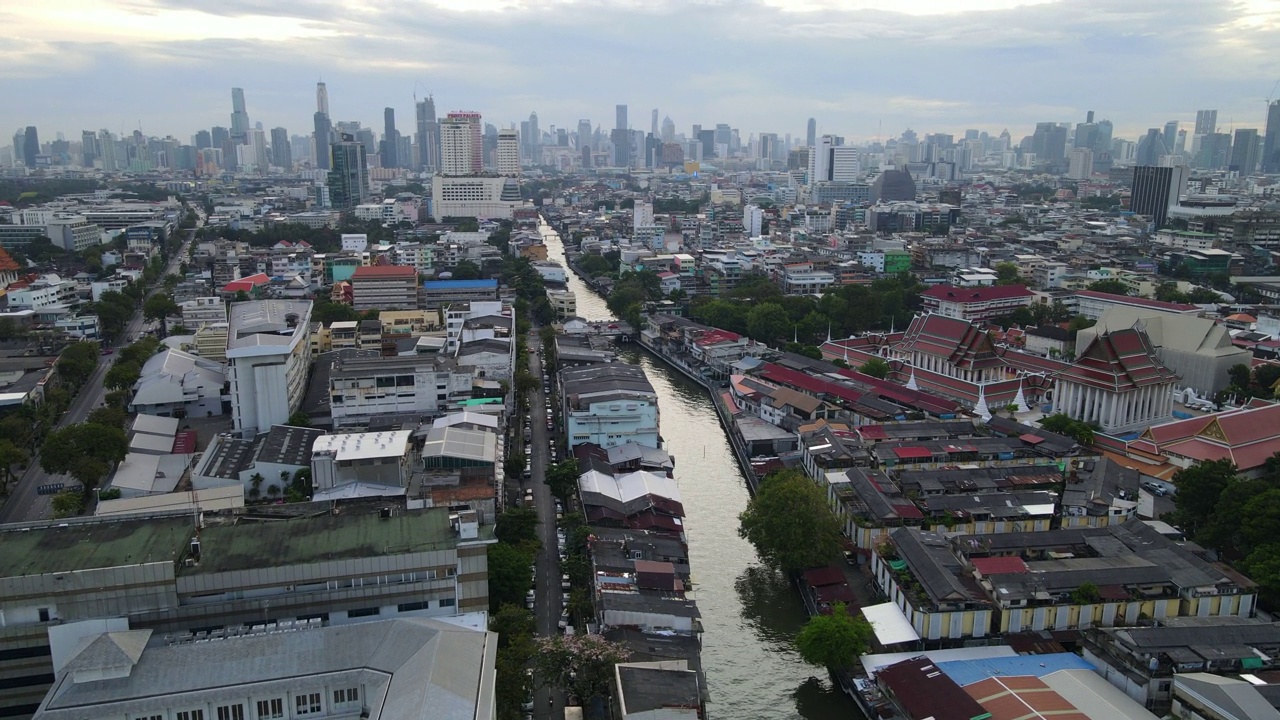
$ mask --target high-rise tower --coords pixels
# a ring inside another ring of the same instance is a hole
[[[394,108],[386,107],[384,111],[384,133],[379,152],[382,166],[388,168],[400,167],[400,160],[398,156],[399,134],[395,126]]]
[[[448,114],[440,129],[441,139],[441,163],[440,172],[445,175],[461,176],[482,174],[483,170],[483,144],[481,114],[477,112],[465,111],[455,111]]]
[[[357,141],[349,134],[343,134],[340,141],[331,144],[332,166],[327,182],[330,193],[331,204],[334,209],[349,210],[366,201],[369,196],[369,181],[366,163],[366,149],[363,143]]]
[[[1194,135],[1204,135],[1216,132],[1217,122],[1217,110],[1197,110]]]
[[[246,144],[249,140],[249,131],[251,127],[249,117],[247,113],[244,92],[242,88],[232,88],[233,111],[231,115],[231,137],[233,142],[237,144]]]
[[[329,114],[329,101],[326,84],[323,82],[317,82],[316,92],[317,108],[317,112],[324,113],[327,117]]]
[[[806,138],[806,147],[814,147],[817,138],[816,133],[816,118],[808,118]]]
[[[416,141],[419,147],[419,169],[428,172],[435,172],[439,170],[439,155],[440,141],[439,126],[433,96],[429,95],[424,99],[416,102]]]
[[[1275,173],[1280,172],[1280,100],[1275,100],[1268,107],[1261,163],[1263,173]]]
[[[520,141],[517,131],[513,129],[503,129],[498,131],[495,155],[495,169],[499,174],[507,176],[518,176],[520,172],[520,151],[519,147]]]
[[[24,131],[23,144],[21,150],[24,163],[28,168],[34,168],[37,162],[36,158],[40,153],[40,144],[38,138],[37,130],[35,126],[27,126]]]

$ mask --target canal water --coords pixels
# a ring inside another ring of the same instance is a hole
[[[662,437],[675,460],[675,474],[685,510],[694,593],[704,624],[702,660],[710,689],[709,716],[715,720],[769,719],[848,720],[863,716],[857,706],[833,685],[824,669],[806,665],[794,650],[793,639],[807,618],[800,598],[790,585],[761,566],[752,546],[737,535],[738,516],[749,500],[747,485],[704,389],[640,350],[622,351],[623,360],[643,367],[659,398]],[[604,301],[568,269],[559,236],[548,226],[540,227],[551,259],[565,265],[580,317],[589,320],[612,319]]]

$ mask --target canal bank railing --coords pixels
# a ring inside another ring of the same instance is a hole
[[[696,368],[653,347],[646,341],[643,333],[638,333],[639,345],[657,359],[678,371],[700,386],[707,392],[727,437],[734,455],[746,478],[749,491],[754,495],[757,489],[759,479],[752,466],[745,442],[739,434],[732,416],[719,397],[718,388],[701,373],[701,368]]]

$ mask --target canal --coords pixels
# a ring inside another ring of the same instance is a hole
[[[639,349],[622,350],[622,359],[643,367],[659,398],[662,434],[668,451],[675,457],[675,474],[685,509],[694,594],[703,618],[703,663],[710,690],[709,716],[718,720],[755,718],[770,719],[845,720],[862,717],[859,708],[832,684],[825,670],[803,664],[791,642],[807,617],[799,597],[790,585],[762,567],[753,548],[737,535],[738,517],[750,498],[744,478],[704,389]],[[606,303],[568,269],[559,236],[547,225],[541,227],[549,258],[565,265],[580,316],[588,320],[611,319]]]

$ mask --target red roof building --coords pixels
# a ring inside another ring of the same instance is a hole
[[[1242,474],[1253,475],[1261,472],[1267,459],[1280,451],[1280,404],[1268,404],[1224,411],[1148,427],[1133,444],[1136,448],[1167,457],[1172,464],[1187,467],[1200,461],[1225,459],[1232,461]]]
[[[1146,334],[1136,329],[1123,329],[1100,334],[1092,341],[1074,364],[1059,373],[1057,379],[1055,410],[1066,413],[1071,418],[1100,426],[1105,434],[1121,434],[1166,421],[1172,417],[1173,401],[1172,390],[1179,377],[1160,362]]]
[[[396,309],[415,309],[419,306],[418,299],[418,274],[413,266],[383,265],[357,267],[351,279],[353,294],[353,306],[358,312],[373,309],[383,310]]]
[[[1080,290],[1075,293],[1077,304],[1077,311],[1089,319],[1098,320],[1107,309],[1117,306],[1154,309],[1177,314],[1198,315],[1201,311],[1200,307],[1194,304],[1165,302],[1151,299],[1086,290]]]
[[[1025,286],[1017,285],[982,287],[957,287],[949,285],[936,285],[921,294],[925,311],[973,322],[979,322],[1007,316],[1019,308],[1029,306],[1034,296]]]
[[[269,276],[265,273],[258,273],[247,277],[232,281],[223,286],[221,292],[225,295],[233,296],[238,292],[244,292],[252,297],[259,292],[269,284],[270,280]]]

